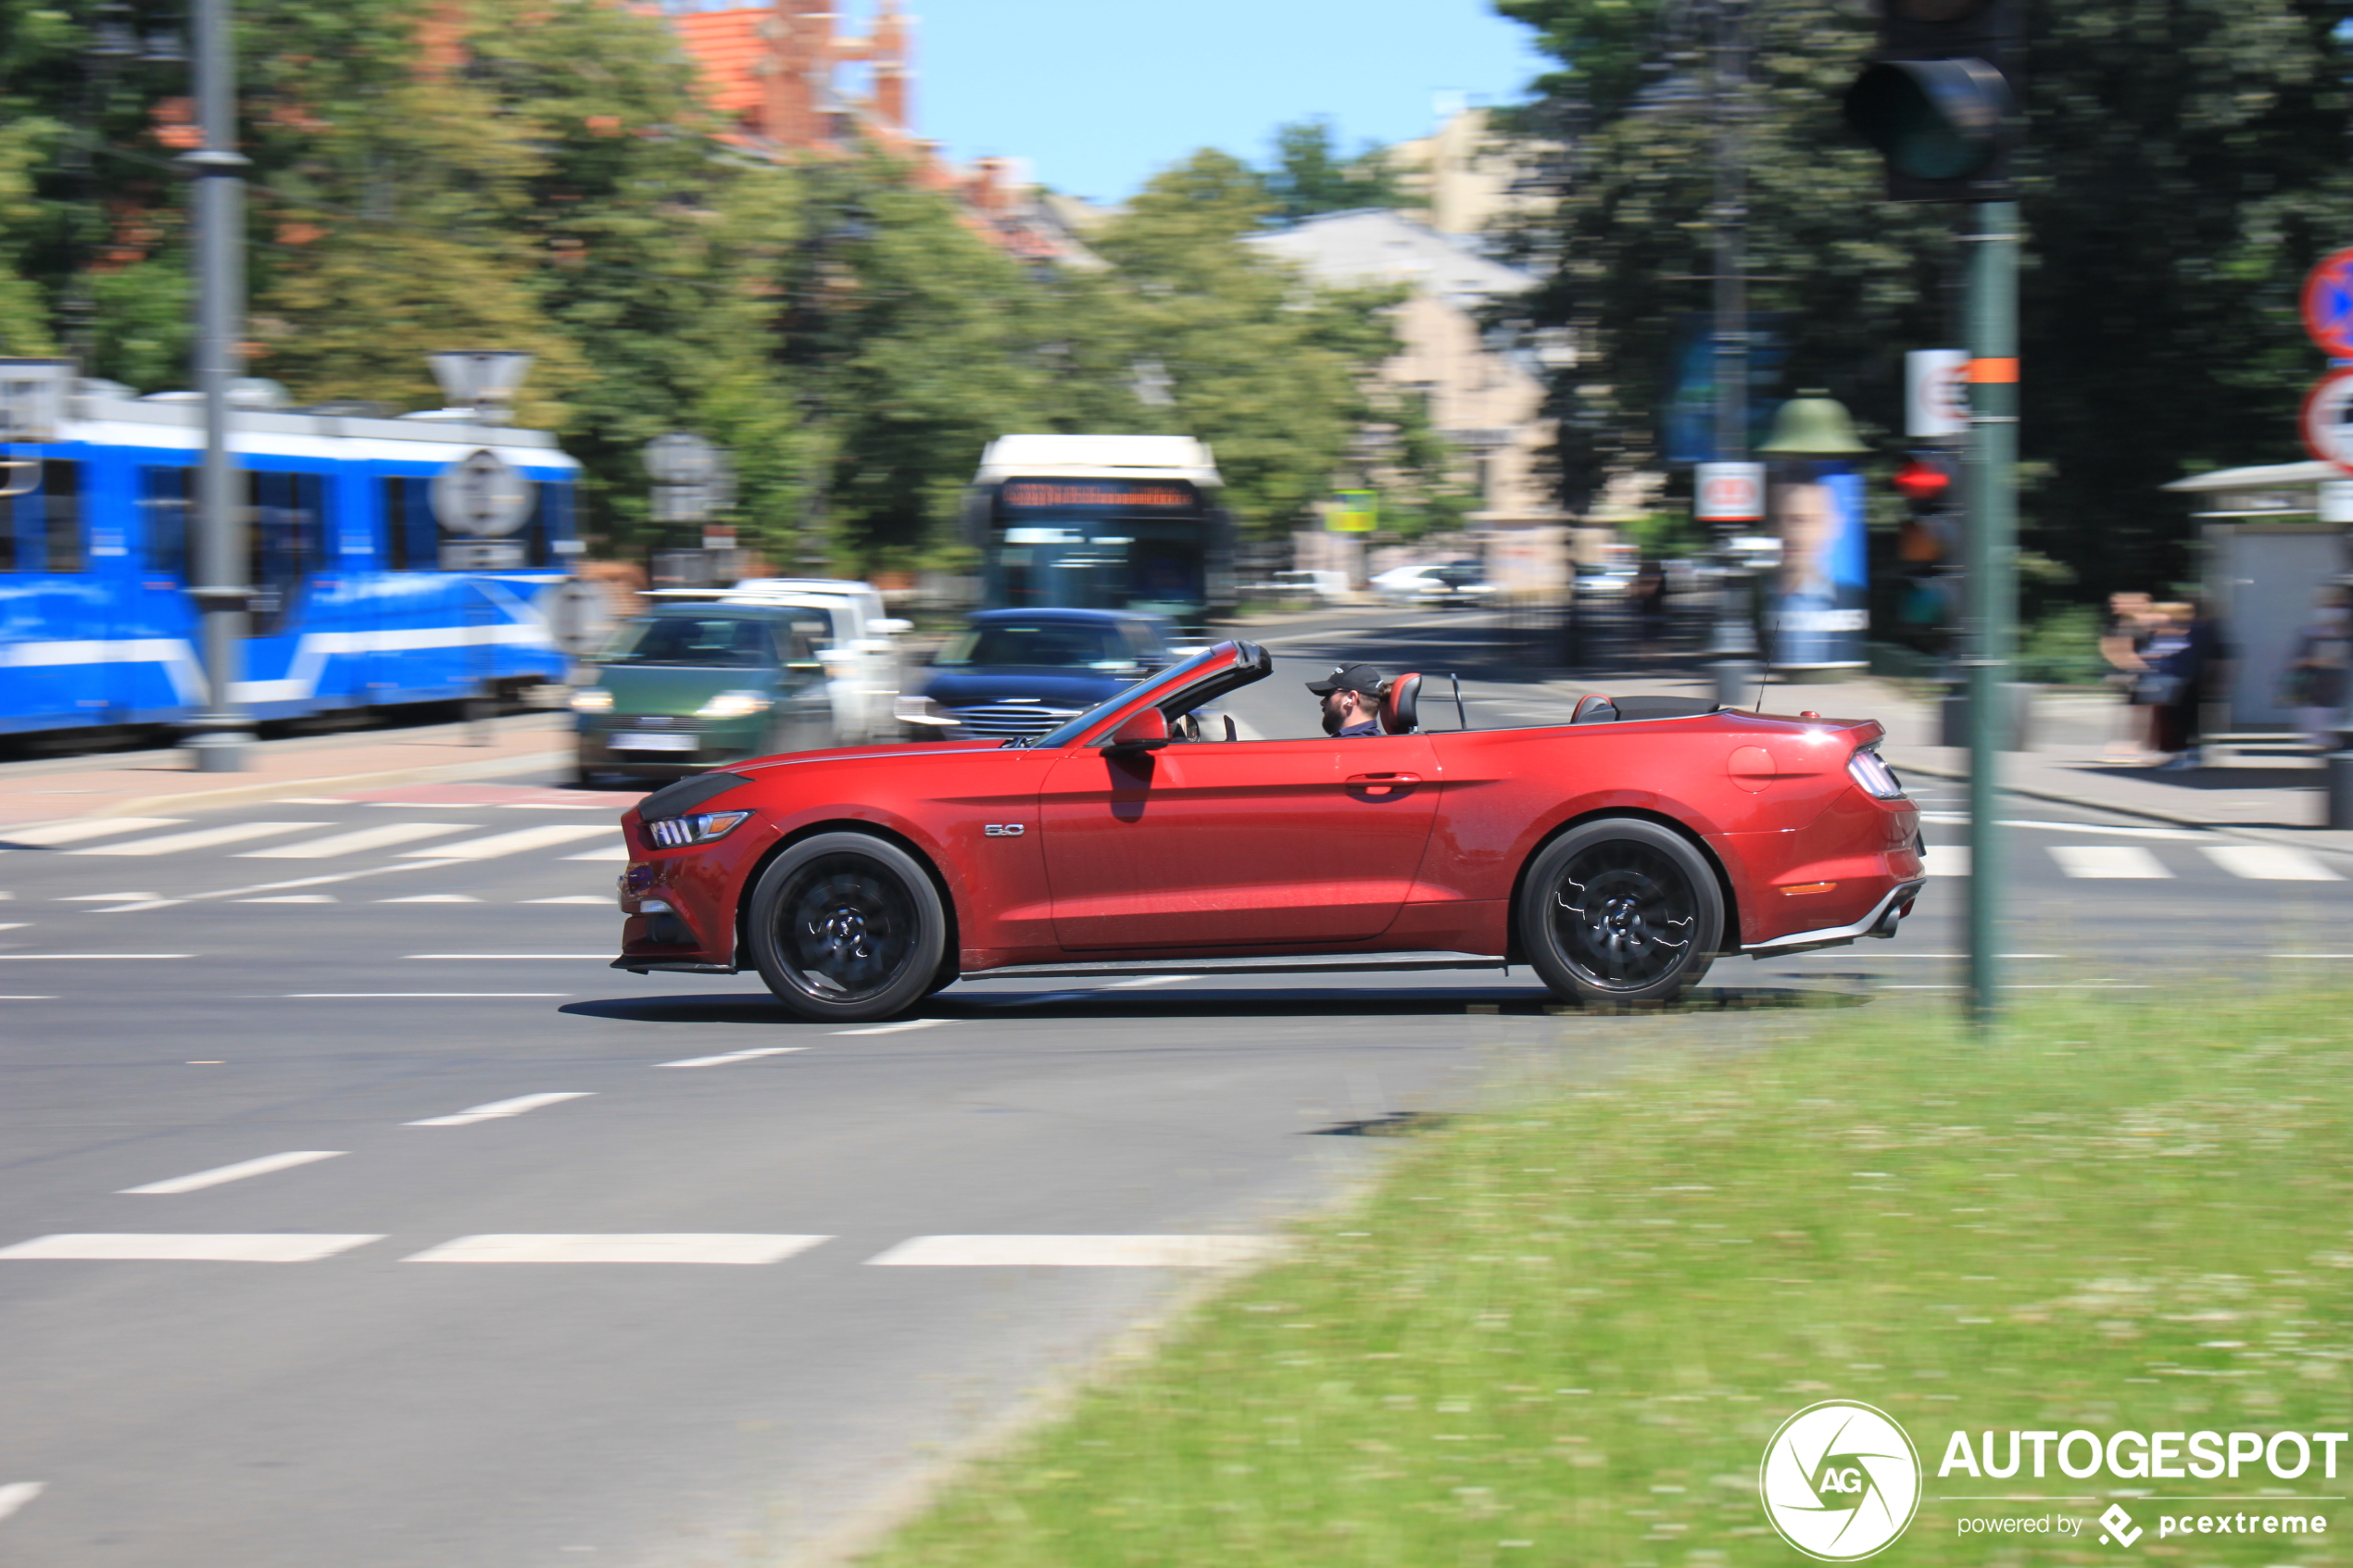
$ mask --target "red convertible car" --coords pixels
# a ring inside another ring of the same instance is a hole
[[[1265,651],[1230,641],[1154,674],[1034,741],[837,748],[741,763],[658,790],[623,818],[631,861],[621,880],[624,970],[732,973],[752,967],[790,1010],[813,1021],[860,1021],[893,1015],[960,978],[1529,967],[1560,997],[1658,1002],[1687,990],[1718,956],[1779,954],[1893,935],[1924,884],[1916,809],[1876,751],[1880,724],[1722,711],[1692,699],[1584,697],[1567,725],[1424,733],[1417,723],[1418,676],[1398,676],[1383,704],[1381,736],[1244,741],[1204,708],[1273,670]]]

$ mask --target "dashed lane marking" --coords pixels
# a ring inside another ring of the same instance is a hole
[[[536,954],[430,953],[406,956],[410,960],[452,961],[466,960],[518,961],[524,960],[591,961],[610,963],[613,955],[609,953],[589,955],[540,953]]]
[[[401,851],[401,859],[481,860],[591,838],[615,835],[617,829],[604,824],[551,824],[491,834],[485,837]]]
[[[40,1496],[44,1489],[45,1484],[38,1482],[19,1482],[0,1485],[0,1520],[4,1520],[18,1512]]]
[[[181,824],[185,819],[124,817],[109,819],[74,821],[18,828],[0,828],[0,845],[52,847],[96,838]]]
[[[829,1240],[830,1236],[731,1233],[655,1233],[651,1234],[545,1234],[480,1235],[461,1237],[409,1256],[403,1261],[453,1263],[574,1263],[758,1265],[775,1263]]]
[[[2344,880],[2339,874],[2302,850],[2291,847],[2255,845],[2209,845],[2202,847],[2203,855],[2234,876],[2251,880],[2320,882],[2336,882]]]
[[[685,1059],[654,1064],[665,1068],[702,1068],[729,1064],[803,1050],[805,1047],[778,1047],[752,1048],[714,1055]]]
[[[407,998],[449,999],[558,998],[568,997],[570,993],[509,992],[488,993],[410,992],[334,993],[304,993],[282,994],[279,999],[376,999]]]
[[[537,905],[581,906],[612,907],[614,900],[608,895],[567,895],[556,897],[522,900],[523,904]]]
[[[475,897],[462,894],[428,894],[377,900],[381,904],[473,903],[481,903],[481,899]]]
[[[384,1238],[382,1234],[339,1235],[311,1233],[210,1234],[86,1233],[53,1235],[0,1248],[0,1261],[173,1261],[302,1262],[319,1261]]]
[[[327,905],[340,902],[335,896],[325,894],[296,894],[242,898],[231,900],[239,904],[296,905]]]
[[[1112,982],[1101,989],[1145,988],[1181,983],[1202,978],[1199,975],[1183,974],[1139,977]]]
[[[1924,870],[1931,877],[1965,877],[1971,874],[1972,850],[1967,847],[1941,846],[1931,845],[1922,858]]]
[[[333,823],[311,822],[262,822],[234,823],[111,844],[90,846],[67,851],[70,854],[130,857],[148,857],[172,854],[316,828],[332,827]]]
[[[957,1021],[942,1019],[921,1019],[899,1022],[829,1032],[836,1035],[886,1035],[922,1029],[951,1023]]]
[[[179,1195],[339,1157],[346,1151],[291,1151],[250,1160],[121,1190],[120,1195]]]
[[[2053,846],[2047,850],[2065,876],[2079,879],[2171,880],[2173,874],[2149,851],[2132,846]]]
[[[485,1121],[518,1116],[547,1106],[590,1096],[594,1092],[549,1092],[522,1096],[476,1106],[456,1114],[409,1122],[409,1126],[448,1126],[468,1125]]]
[[[0,953],[0,961],[13,961],[157,960],[187,960],[196,956],[184,953]]]
[[[931,1236],[912,1238],[866,1261],[870,1265],[970,1267],[1231,1267],[1256,1261],[1274,1252],[1278,1238],[1254,1236]]]
[[[477,824],[445,822],[395,822],[292,843],[239,852],[236,858],[321,859],[361,852],[473,829]]]
[[[630,858],[625,843],[607,846],[589,851],[560,857],[564,861],[578,862],[626,862]]]
[[[125,891],[121,892],[97,893],[60,897],[52,901],[68,902],[114,903],[129,900],[154,900],[161,898],[161,894],[148,891]]]

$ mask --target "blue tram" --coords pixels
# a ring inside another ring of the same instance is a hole
[[[552,637],[548,609],[577,544],[573,504],[578,468],[547,433],[479,424],[454,413],[384,419],[238,408],[232,413],[231,445],[248,507],[248,585],[255,590],[236,701],[256,719],[283,719],[330,709],[429,701],[560,679],[567,661]],[[21,492],[0,499],[0,733],[170,722],[198,711],[204,699],[195,610],[189,598],[192,507],[202,445],[201,406],[186,394],[136,398],[82,386],[49,442],[0,444],[0,488]],[[529,482],[533,508],[520,530],[492,542],[446,535],[430,507],[431,480],[448,464],[488,447]]]

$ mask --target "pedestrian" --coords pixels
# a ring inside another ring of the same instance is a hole
[[[2156,749],[2174,754],[2160,766],[2161,771],[2187,771],[2201,767],[2200,725],[2202,711],[2227,658],[2221,630],[2203,596],[2197,596],[2188,602],[2165,605],[2171,646],[2161,656],[2155,656],[2156,644],[2143,657],[2171,683],[2160,700],[2155,729]]]
[[[2106,680],[2120,694],[2123,711],[2122,732],[2108,745],[2109,761],[2134,764],[2143,759],[2150,721],[2139,712],[2141,679],[2148,671],[2141,653],[2152,631],[2151,600],[2147,593],[2122,591],[2108,596],[2109,619],[2099,638],[2099,651],[2112,671]]]
[[[2298,631],[2282,682],[2280,703],[2295,711],[2298,728],[2317,751],[2334,751],[2342,743],[2348,693],[2348,667],[2353,665],[2353,594],[2342,586],[2323,587],[2316,596],[2313,614]]]

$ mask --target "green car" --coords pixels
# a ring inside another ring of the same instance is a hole
[[[812,611],[792,608],[698,604],[666,606],[623,622],[594,661],[598,679],[573,694],[578,745],[577,779],[585,784],[601,773],[667,780],[753,757],[827,746],[834,743],[833,705],[824,670],[812,644],[827,630]]]

